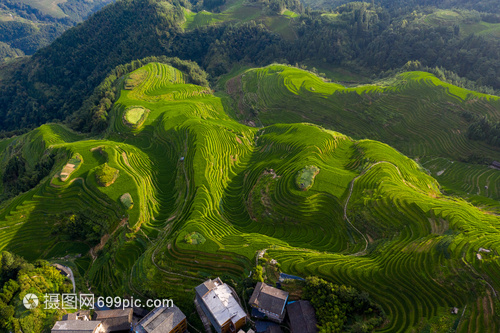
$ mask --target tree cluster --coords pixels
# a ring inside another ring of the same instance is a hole
[[[276,13],[280,14],[287,9],[295,12],[300,14],[304,13],[304,7],[302,3],[298,0],[252,0],[252,2],[257,3],[263,4],[271,13]]]
[[[71,292],[71,283],[55,268],[50,266],[48,262],[42,260],[38,260],[33,263],[29,263],[23,258],[9,252],[0,252],[0,330],[10,332],[42,332],[52,327],[59,316],[58,310],[47,310],[40,306],[29,311],[23,311],[22,301],[24,296],[29,293],[34,293],[39,299],[39,301],[44,301],[44,293],[67,293]]]
[[[0,196],[0,202],[7,199],[15,196],[22,192],[25,192],[33,188],[45,177],[50,173],[55,161],[55,154],[45,154],[32,168],[27,162],[21,154],[14,154],[8,161],[2,174],[3,192]]]
[[[73,240],[86,242],[92,246],[97,244],[105,233],[108,232],[112,221],[110,217],[100,212],[85,210],[83,211],[51,215],[49,219],[53,221],[57,221],[52,231],[53,235],[62,239],[60,240]]]
[[[500,121],[491,121],[485,117],[481,117],[481,118],[471,123],[468,128],[467,134],[470,139],[475,140],[482,141],[494,146],[500,147]]]
[[[385,314],[381,308],[370,300],[369,295],[365,292],[361,292],[352,287],[343,285],[336,285],[326,281],[317,277],[307,277],[304,292],[304,298],[309,299],[316,311],[320,333],[352,332],[361,333],[371,332],[385,321]]]

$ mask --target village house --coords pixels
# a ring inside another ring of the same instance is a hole
[[[53,327],[50,333],[106,333],[100,321],[80,320],[66,320],[64,321],[57,321]]]
[[[195,288],[196,294],[195,305],[200,308],[202,312],[208,319],[218,333],[237,333],[246,323],[247,319],[247,315],[239,303],[235,292],[226,284],[221,281],[219,277],[213,280],[209,279]]]
[[[129,331],[132,324],[132,320],[133,310],[131,307],[126,309],[119,309],[109,310],[95,311],[93,317],[94,320],[97,320],[102,322],[103,327],[106,332],[125,331]]]
[[[301,300],[291,303],[286,306],[288,315],[289,325],[290,329],[292,333],[314,333],[318,332],[316,319],[315,315],[315,311],[312,305],[309,301]]]
[[[172,307],[160,307],[156,308],[150,312],[143,318],[139,322],[135,330],[136,333],[182,333],[187,332],[187,324],[186,317],[183,313],[177,306],[173,305]]]
[[[72,320],[84,320],[89,321],[91,320],[90,311],[88,310],[82,310],[80,311],[63,315],[62,319],[63,321]]]
[[[272,287],[262,282],[258,282],[250,299],[249,304],[263,314],[269,319],[281,323],[285,316],[285,306],[287,302],[288,298],[288,292]]]

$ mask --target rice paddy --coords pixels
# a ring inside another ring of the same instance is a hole
[[[168,65],[153,63],[141,68],[141,80],[126,86],[112,110],[110,127],[103,138],[86,138],[70,132],[61,125],[46,125],[17,139],[25,151],[40,156],[50,149],[59,156],[51,174],[32,190],[2,204],[0,212],[0,247],[31,259],[50,258],[60,253],[84,254],[73,262],[98,295],[168,296],[188,314],[192,312],[192,288],[208,277],[223,276],[240,282],[254,269],[256,253],[263,249],[281,264],[283,272],[303,277],[316,275],[333,282],[351,285],[368,292],[389,316],[382,332],[413,332],[430,327],[455,306],[460,314],[447,319],[451,326],[459,319],[458,332],[497,332],[500,327],[495,308],[496,290],[500,290],[500,217],[455,196],[446,196],[438,182],[448,171],[438,176],[435,170],[450,169],[445,159],[480,147],[458,131],[466,124],[455,109],[468,107],[481,114],[496,114],[498,100],[443,84],[422,72],[400,75],[392,84],[347,89],[337,84],[327,83],[310,73],[281,65],[249,70],[227,82],[228,94],[234,98],[234,110],[228,110],[228,103],[205,88],[186,83],[184,74]],[[115,218],[102,249],[88,254],[82,244],[66,244],[51,236],[52,222],[47,218],[51,213],[91,209]],[[139,106],[150,111],[140,128],[133,128],[123,123],[125,111]],[[74,154],[80,154],[84,163],[59,184],[52,179]],[[107,166],[117,170],[120,176],[108,187],[97,186],[96,171]],[[422,166],[387,144],[363,138],[375,133],[386,141],[399,142],[398,149],[414,156],[422,156]],[[469,183],[490,181],[491,191],[497,191],[493,173],[482,176],[481,169],[472,174]],[[443,126],[439,115],[419,126],[417,117],[445,112],[449,126]],[[247,126],[249,106],[258,111],[259,126]],[[0,141],[2,164],[16,141]],[[310,184],[306,192],[297,186],[297,177],[302,172]],[[129,210],[122,200],[124,193],[134,199]],[[310,123],[322,121],[326,125],[349,136]],[[494,157],[498,152],[487,147],[481,150]],[[480,259],[477,255],[480,248],[491,250]],[[461,168],[448,177],[460,177]],[[442,159],[427,159],[431,152]],[[396,141],[406,127],[405,138]],[[415,91],[427,92],[414,98]]]

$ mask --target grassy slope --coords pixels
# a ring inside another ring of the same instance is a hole
[[[233,0],[228,2],[223,7],[220,13],[213,13],[204,10],[196,13],[185,9],[185,21],[183,25],[185,29],[189,30],[208,25],[215,25],[224,22],[247,22],[253,20],[264,25],[273,32],[280,34],[283,38],[291,40],[296,39],[296,34],[290,24],[294,18],[298,17],[298,14],[286,9],[281,15],[271,15],[266,12],[264,8],[257,4],[247,2],[243,0]]]
[[[469,13],[465,11],[451,10],[436,10],[436,11],[420,18],[418,22],[421,22],[435,26],[444,26],[453,27],[458,24],[462,35],[476,34],[488,38],[496,40],[500,40],[500,23],[488,23],[475,18],[476,14]]]
[[[56,18],[62,18],[66,16],[66,15],[61,9],[58,5],[59,4],[66,2],[66,0],[21,0],[20,2],[29,6],[37,9],[46,15]]]
[[[118,198],[129,192],[135,205],[128,213],[128,224],[118,228],[98,258],[90,264],[88,256],[75,261],[78,271],[90,279],[94,292],[112,295],[125,293],[171,297],[188,313],[192,312],[192,287],[206,276],[224,275],[238,279],[249,275],[257,251],[267,247],[286,272],[303,276],[315,274],[336,282],[350,284],[368,291],[390,316],[383,331],[398,332],[419,328],[451,307],[468,305],[471,317],[482,309],[474,306],[490,289],[473,275],[471,267],[498,290],[500,286],[500,267],[498,263],[500,219],[461,200],[443,196],[437,182],[416,163],[385,144],[369,140],[356,141],[344,135],[305,123],[269,125],[261,128],[248,127],[233,120],[225,112],[223,100],[204,88],[185,83],[182,72],[165,65],[149,64],[141,69],[144,79],[132,90],[123,90],[113,110],[111,126],[102,140],[77,137],[58,125],[45,125],[24,137],[32,136],[25,148],[40,154],[50,146],[60,153],[54,173],[75,153],[80,153],[85,161],[63,186],[52,187],[50,177],[35,189],[3,205],[0,216],[0,246],[31,258],[46,257],[58,252],[43,249],[61,249],[75,253],[83,248],[56,245],[57,239],[49,237],[52,223],[43,218],[46,214],[80,207],[115,214],[117,222],[125,213]],[[462,92],[433,86],[423,73],[410,73],[400,79],[394,87],[362,87],[345,91],[342,86],[324,83],[317,78],[294,69],[278,67],[245,72],[247,91],[258,91],[261,81],[252,80],[252,75],[272,78],[269,95],[261,96],[263,103],[279,98],[285,106],[295,96],[304,96],[314,102],[314,95],[327,104],[332,96],[355,105],[356,98],[369,99],[370,94],[383,94],[393,98],[403,95],[406,85],[419,87],[438,96],[447,96],[448,91],[463,97]],[[108,188],[97,188],[93,171],[105,162],[120,171],[120,177]],[[151,112],[142,126],[133,129],[123,125],[123,113],[129,106],[142,106]],[[310,164],[321,169],[309,191],[301,191],[295,186],[296,174]],[[252,190],[261,185],[268,188],[263,201],[250,202]],[[195,231],[207,240],[202,244],[192,245],[185,243],[185,236]],[[474,255],[479,247],[493,249],[496,255],[481,261]],[[249,206],[265,212],[266,206],[273,214],[253,219]],[[276,114],[286,121],[303,121],[292,108],[288,119],[283,112]],[[499,327],[492,317],[485,317],[486,327],[493,332]],[[470,331],[481,331],[485,323],[470,321]],[[280,76],[272,72],[291,73],[284,79],[287,89],[281,89]],[[351,225],[344,219],[343,210],[349,196],[347,212]],[[272,169],[277,177],[261,177]],[[355,179],[353,191],[349,197],[350,184]],[[262,109],[269,114],[269,105],[263,104]],[[2,158],[10,150],[3,147]],[[450,96],[451,100],[458,103],[458,97]]]

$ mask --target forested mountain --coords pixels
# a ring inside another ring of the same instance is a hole
[[[8,64],[15,73],[3,74],[0,88],[1,130],[11,130],[37,125],[54,120],[63,120],[80,108],[82,102],[113,68],[128,61],[153,55],[175,56],[196,61],[204,67],[214,78],[229,71],[235,63],[263,65],[276,61],[295,64],[310,61],[328,66],[349,66],[372,76],[401,67],[409,61],[417,61],[423,67],[443,69],[474,82],[476,87],[485,86],[500,89],[500,40],[467,33],[458,25],[427,24],[427,14],[422,12],[396,14],[394,10],[379,5],[356,2],[340,6],[333,13],[307,10],[302,15],[290,17],[276,12],[289,6],[302,11],[300,5],[294,2],[259,2],[246,5],[227,3],[217,7],[220,14],[203,14],[221,16],[192,27],[186,26],[187,12],[203,5],[180,1],[140,0],[122,0],[105,8],[80,25],[66,32],[52,44],[36,53],[31,59]],[[92,126],[79,122],[74,123],[74,129],[91,130]],[[255,14],[247,19],[239,11],[252,9]]]
[[[500,3],[495,0],[479,0],[475,1],[465,0],[402,0],[398,1],[390,0],[374,0],[370,2],[395,11],[412,11],[420,7],[426,7],[430,6],[438,8],[450,9],[458,8],[500,14]],[[324,9],[328,10],[337,8],[337,7],[347,3],[356,2],[351,0],[302,0],[305,5],[315,9]]]
[[[113,0],[98,0],[94,1],[78,0],[73,0],[65,1],[55,5],[53,1],[47,0],[36,1],[32,0],[5,0],[0,3],[0,60],[23,55],[31,55],[39,49],[49,44],[69,28],[82,21],[90,15],[112,1]]]

